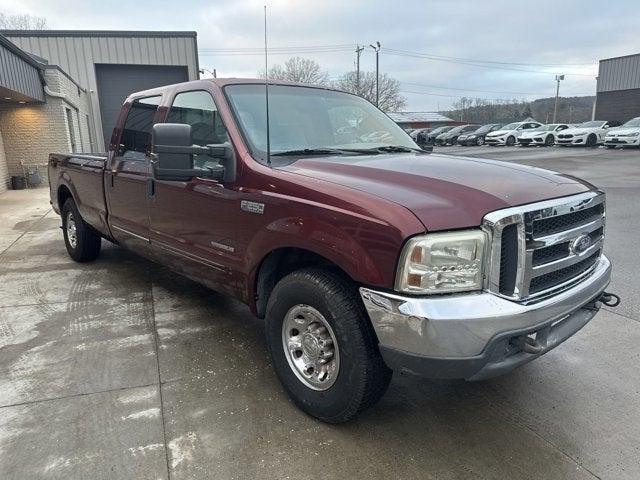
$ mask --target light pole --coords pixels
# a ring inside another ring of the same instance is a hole
[[[377,41],[375,46],[371,43],[370,46],[376,53],[376,100],[375,105],[378,106],[379,102],[379,53],[381,45],[379,41]]]
[[[361,54],[364,49],[364,47],[360,47],[358,44],[357,47],[355,51],[356,53],[356,92],[359,96],[360,92],[360,58]]]
[[[553,118],[553,122],[551,123],[556,123],[557,111],[558,103],[559,91],[560,81],[565,79],[565,75],[556,75],[555,78],[557,85],[555,101]]]

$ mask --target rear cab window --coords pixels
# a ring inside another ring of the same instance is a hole
[[[151,134],[155,116],[162,97],[161,95],[135,99],[132,103],[126,118],[121,135],[118,155],[128,160],[145,160],[146,155],[150,148],[151,140]]]

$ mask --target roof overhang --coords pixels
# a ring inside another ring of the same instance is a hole
[[[42,66],[28,54],[19,48],[2,35],[0,35],[0,103],[45,103],[45,95],[43,83]]]

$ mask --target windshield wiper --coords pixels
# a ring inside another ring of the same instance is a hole
[[[306,148],[304,149],[296,149],[273,153],[272,156],[293,156],[316,155],[341,155],[345,153],[345,150],[336,149],[330,148]]]
[[[385,146],[374,147],[366,149],[358,149],[353,151],[372,153],[404,153],[415,152],[426,153],[427,151],[423,149],[413,148],[404,146],[392,145],[383,145]]]

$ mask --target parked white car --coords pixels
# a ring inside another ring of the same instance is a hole
[[[616,146],[627,147],[640,147],[640,117],[637,117],[630,120],[618,128],[612,128],[606,133],[604,145],[608,148],[615,148]]]
[[[556,144],[563,146],[573,145],[593,147],[604,142],[605,136],[609,129],[620,125],[620,122],[614,121],[607,121],[597,120],[585,122],[574,127],[565,130],[557,135]]]
[[[547,124],[535,129],[522,132],[517,141],[518,144],[524,146],[539,145],[550,146],[554,144],[556,140],[556,135],[560,132],[574,126],[573,125],[563,124]]]
[[[524,121],[522,122],[516,122],[506,125],[499,130],[487,134],[485,138],[485,143],[488,145],[505,145],[510,146],[514,145],[521,134],[528,130],[532,130],[541,127],[541,123],[533,121]]]

